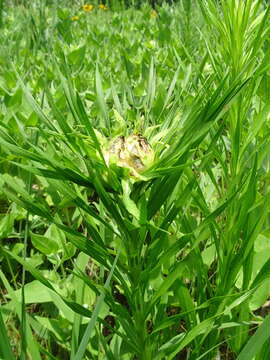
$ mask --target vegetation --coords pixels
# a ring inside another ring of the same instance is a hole
[[[20,359],[102,359],[116,360],[211,359],[269,360],[270,330],[269,304],[270,277],[270,140],[270,60],[270,8],[264,0],[207,0],[151,3],[112,1],[105,4],[61,1],[1,1],[0,6],[0,161],[0,250],[0,358],[5,360]]]

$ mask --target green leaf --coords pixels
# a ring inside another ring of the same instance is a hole
[[[58,243],[54,239],[46,237],[47,236],[31,233],[31,240],[34,247],[41,252],[46,255],[52,254],[57,252],[59,249]]]
[[[93,330],[103,303],[104,301],[105,295],[105,291],[98,299],[98,300],[93,313],[90,321],[88,324],[78,349],[73,359],[71,360],[79,360],[83,359],[86,348],[87,348],[90,337]],[[120,253],[118,253],[113,264],[103,289],[107,289],[109,288],[111,279],[118,260],[119,254]]]
[[[103,90],[102,85],[101,77],[99,72],[98,63],[96,66],[96,73],[95,78],[96,84],[97,102],[102,115],[102,122],[103,128],[109,129],[108,130],[109,134],[110,132],[110,123],[106,104]]]
[[[67,57],[68,61],[74,65],[78,66],[78,67],[82,65],[84,61],[86,51],[86,47],[85,45],[83,46],[78,48],[69,53]]]
[[[237,358],[237,360],[253,360],[254,358],[259,352],[262,348],[264,344],[270,337],[270,315],[268,315],[264,320],[255,333],[249,340],[242,350]]]
[[[15,357],[11,349],[11,347],[8,334],[4,323],[1,311],[1,307],[0,310],[0,354],[2,359],[3,357],[3,360],[15,360]]]

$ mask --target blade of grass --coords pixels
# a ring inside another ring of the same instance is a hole
[[[237,358],[237,360],[252,360],[259,352],[263,346],[266,341],[270,338],[270,315],[268,315],[264,320],[255,333],[250,339],[244,347]]]
[[[84,356],[89,341],[93,330],[96,324],[97,319],[100,311],[104,302],[105,294],[105,292],[103,292],[98,299],[90,321],[88,324],[78,349],[75,355],[71,360],[82,360]],[[119,256],[119,252],[116,256],[113,264],[107,279],[104,286],[104,289],[108,289],[110,285],[111,279],[117,263]]]
[[[0,354],[3,359],[4,360],[15,360],[15,357],[11,349],[11,347],[8,334],[6,328],[2,315],[1,308],[0,309]]]

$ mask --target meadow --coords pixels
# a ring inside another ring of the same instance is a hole
[[[197,0],[161,1],[111,0],[106,3],[62,0],[0,0],[0,356],[1,360],[81,359],[110,360],[270,360],[270,31],[270,6],[265,0]]]

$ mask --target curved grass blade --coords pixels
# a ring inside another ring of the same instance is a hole
[[[93,330],[95,326],[99,313],[104,302],[105,295],[104,291],[100,296],[98,300],[94,310],[90,321],[88,324],[80,344],[78,350],[75,355],[71,360],[82,360],[84,356],[89,341]],[[117,256],[116,256],[113,264],[107,279],[104,286],[104,289],[108,289],[110,285],[110,282],[114,272],[120,253],[118,252]]]
[[[256,356],[262,348],[263,346],[270,337],[270,315],[268,315],[263,322],[259,327],[255,333],[250,339],[245,346],[239,355],[236,360],[250,360],[254,359],[254,356]]]

